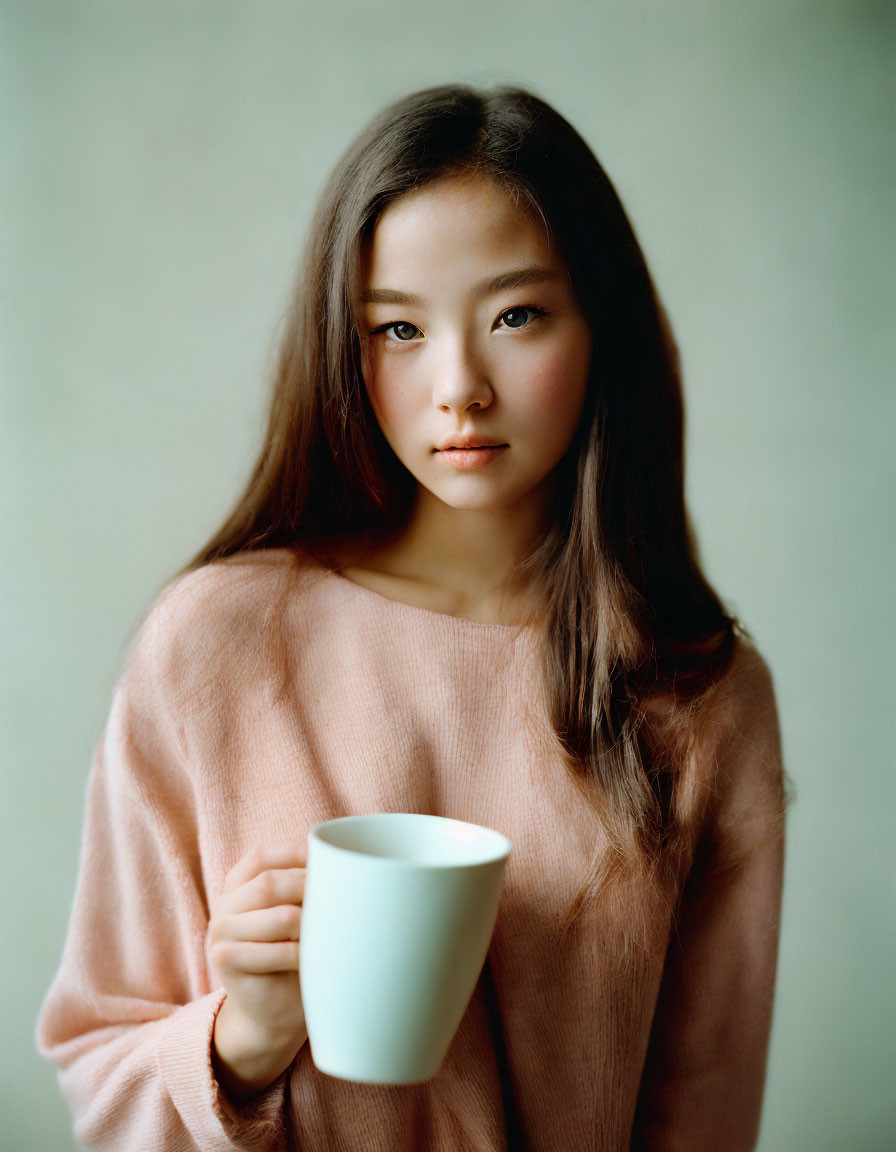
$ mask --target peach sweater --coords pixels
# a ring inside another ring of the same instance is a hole
[[[703,797],[693,868],[685,869],[675,924],[666,905],[646,909],[653,930],[648,951],[621,947],[624,913],[597,902],[562,940],[558,926],[603,840],[586,803],[553,750],[535,692],[537,655],[533,631],[472,622],[395,602],[326,570],[304,553],[281,549],[218,562],[173,583],[156,601],[131,645],[90,772],[77,885],[60,967],[41,1008],[36,1036],[39,1052],[57,1065],[78,1139],[90,1148],[148,1152],[302,1149],[306,1152],[496,1152],[501,1149],[564,1152],[640,1149],[734,1152],[754,1147],[760,1118],[775,980],[784,856],[779,725],[771,677],[756,648],[741,639],[711,742],[699,755],[696,796]],[[496,828],[513,842],[495,932],[481,979],[439,1074],[424,1085],[391,1087],[354,1084],[318,1072],[306,1042],[289,1069],[247,1106],[233,1107],[212,1077],[209,1039],[223,998],[204,953],[208,911],[229,869],[255,845],[304,836],[315,821],[378,810],[440,814]]]

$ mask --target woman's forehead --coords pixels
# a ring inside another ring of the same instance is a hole
[[[377,221],[370,239],[362,251],[362,290],[412,290],[412,286],[388,282],[396,278],[437,281],[442,277],[464,275],[480,282],[489,270],[494,275],[524,267],[543,266],[565,275],[566,270],[540,219],[492,179],[464,177],[445,178],[403,195],[387,207]]]

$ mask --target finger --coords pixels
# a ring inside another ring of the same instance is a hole
[[[264,871],[245,883],[242,887],[227,896],[226,913],[230,914],[270,908],[285,904],[301,904],[304,898],[306,878],[306,869],[284,868]]]
[[[252,975],[263,975],[281,972],[297,972],[299,964],[299,945],[297,941],[262,942],[219,940],[209,948],[208,959],[218,972],[240,972]]]
[[[279,844],[258,846],[240,859],[228,873],[223,888],[224,892],[233,891],[264,871],[271,869],[295,867],[305,867],[307,863],[307,839],[299,839]]]
[[[236,940],[260,942],[298,940],[300,935],[301,917],[301,907],[294,904],[285,904],[261,910],[254,910],[226,916],[219,921],[216,927],[216,940]]]

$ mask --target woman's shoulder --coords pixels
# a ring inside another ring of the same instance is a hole
[[[199,627],[207,634],[212,634],[237,622],[246,621],[266,605],[270,605],[272,595],[279,589],[286,589],[310,562],[308,557],[294,549],[278,548],[240,552],[199,566],[170,581],[157,596],[148,614],[165,631]]]
[[[239,552],[196,567],[170,581],[161,591],[152,607],[167,616],[203,617],[229,611],[251,611],[254,605],[267,601],[274,589],[288,586],[316,565],[310,552],[297,548],[280,547]]]
[[[682,762],[686,767],[681,793],[693,820],[700,824],[731,804],[744,814],[748,809],[780,812],[788,802],[786,794],[790,784],[783,767],[781,732],[775,684],[770,665],[753,637],[737,628],[724,668],[696,699],[685,702],[667,693],[654,702],[650,712],[663,732],[671,732],[675,740],[688,744]]]
[[[793,798],[792,783],[784,767],[781,727],[775,682],[769,663],[752,637],[738,633],[728,669],[713,690],[707,714],[714,772],[713,791],[718,799],[724,797],[725,807],[734,814],[730,820],[744,823],[781,818]]]
[[[771,667],[754,639],[748,634],[736,632],[729,662],[723,675],[710,692],[711,707],[710,711],[714,722],[721,731],[726,741],[732,741],[763,728],[773,727],[777,731],[778,721],[776,691]]]
[[[322,569],[311,554],[295,548],[276,548],[242,552],[194,568],[169,581],[152,601],[128,647],[122,674],[132,674],[138,670],[176,680],[227,661],[242,663],[255,657],[259,645],[271,646],[281,634],[278,619],[297,592]]]
[[[675,690],[666,688],[655,691],[645,702],[646,710],[660,722],[681,722],[683,717],[693,731],[711,735],[738,728],[746,722],[750,713],[769,709],[775,705],[775,688],[769,665],[750,634],[737,630],[734,634],[721,670],[708,682],[704,682],[697,701],[683,704]]]

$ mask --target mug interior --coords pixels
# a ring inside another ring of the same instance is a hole
[[[410,813],[379,813],[367,815],[339,818],[314,826],[310,834],[333,847],[364,855],[433,866],[456,866],[492,862],[509,855],[510,841],[500,833],[479,825],[438,816]]]

